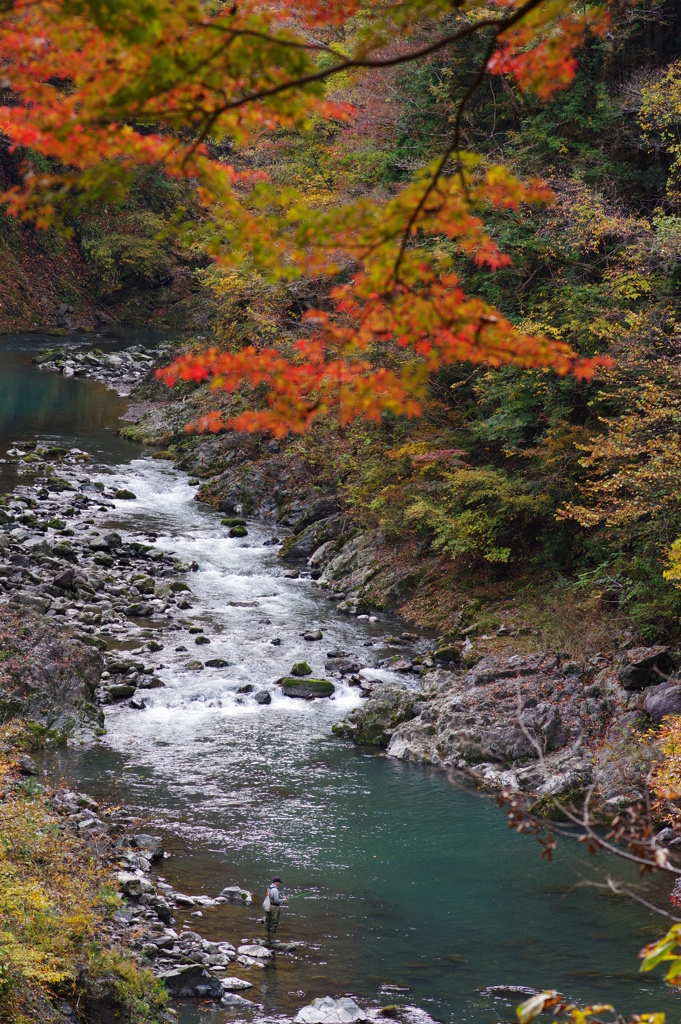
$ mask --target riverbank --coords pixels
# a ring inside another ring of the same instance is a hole
[[[424,705],[435,637],[382,615],[348,614],[330,589],[312,586],[312,567],[277,556],[292,528],[249,519],[240,538],[211,506],[195,501],[196,488],[167,461],[125,446],[109,466],[94,465],[84,457],[85,438],[74,437],[82,451],[48,452],[46,446],[14,445],[2,472],[23,482],[4,504],[10,548],[1,561],[15,571],[0,577],[6,598],[22,610],[38,600],[45,616],[101,661],[97,696],[106,703],[106,735],[88,740],[36,753],[36,763],[66,777],[71,791],[91,793],[101,808],[122,805],[139,818],[133,832],[159,837],[172,858],[143,867],[115,864],[128,875],[139,870],[170,908],[177,939],[161,929],[133,951],[139,961],[164,973],[194,955],[218,981],[234,976],[252,985],[244,991],[256,1014],[294,1016],[308,999],[352,990],[372,1013],[387,1001],[382,985],[408,983],[387,998],[406,1007],[429,1007],[434,994],[445,1018],[469,1005],[480,1021],[498,1020],[498,1011],[475,991],[500,982],[541,986],[557,982],[526,960],[526,927],[515,917],[516,897],[505,902],[502,915],[488,906],[489,895],[516,877],[525,879],[522,900],[550,944],[558,908],[546,904],[545,885],[566,884],[559,867],[542,881],[538,859],[528,872],[526,843],[512,841],[494,804],[463,788],[446,772],[416,770],[331,738],[331,726],[369,704],[387,679],[416,707]],[[202,960],[229,954],[203,948],[203,942],[234,946],[259,943],[258,906],[223,903],[219,893],[233,885],[257,892],[275,869],[296,891],[312,889],[311,902],[292,903],[281,938],[303,944],[262,967],[230,961],[224,971]],[[460,921],[491,920],[507,938],[517,933],[518,954],[486,938],[469,969],[438,967],[442,950],[452,947],[442,929],[438,897],[455,857],[470,885],[455,897]],[[302,662],[336,688],[332,697],[309,702],[287,697],[277,680]],[[552,964],[589,958],[566,920]],[[59,572],[76,568],[75,589],[55,586]],[[146,912],[149,891],[127,899],[136,916]],[[413,967],[415,945],[433,969],[422,976]],[[191,1024],[200,1019],[199,1005],[177,1007]],[[99,385],[70,381],[66,391],[99,389]],[[592,912],[587,900],[580,910],[579,934]],[[30,377],[55,384],[52,374],[33,368]],[[561,974],[559,984],[569,992],[572,982]],[[407,844],[407,859],[393,854]],[[115,497],[126,489],[138,497]],[[233,1011],[217,1008],[220,1020]],[[190,587],[172,592],[172,582]],[[271,703],[258,702],[264,690]]]
[[[0,612],[2,723],[0,730],[0,915],[3,933],[3,961],[0,976],[0,1020],[60,1024],[84,1015],[91,1021],[119,1020],[128,1024],[160,1024],[176,1019],[167,1008],[167,997],[160,983],[132,955],[130,937],[123,923],[126,913],[115,886],[116,861],[132,852],[131,824],[122,813],[103,807],[86,794],[52,787],[34,758],[66,743],[76,732],[97,730],[102,717],[93,700],[102,664],[93,650],[50,626],[36,611],[1,605]]]
[[[388,610],[437,635],[429,650],[413,651],[408,639],[393,638],[394,653],[384,666],[421,676],[423,685],[417,699],[394,682],[372,691],[366,704],[334,728],[338,735],[386,749],[391,757],[460,771],[483,788],[524,792],[537,800],[536,807],[553,814],[553,799],[577,799],[592,788],[599,813],[606,819],[640,798],[657,751],[649,726],[681,708],[681,688],[663,679],[680,661],[672,645],[643,643],[630,620],[590,594],[580,603],[573,592],[538,595],[488,578],[464,580],[452,562],[422,551],[408,538],[400,544],[377,529],[367,528],[333,475],[356,439],[340,437],[332,460],[328,435],[277,441],[254,435],[187,436],[184,427],[215,401],[215,393],[185,385],[171,393],[149,375],[133,392],[124,436],[156,446],[155,458],[170,460],[193,476],[197,499],[232,517],[244,515],[275,523],[290,533],[278,552],[283,565],[311,576],[350,617]],[[126,388],[124,371],[117,382],[108,380],[115,387]]]

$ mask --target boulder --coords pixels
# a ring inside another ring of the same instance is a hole
[[[253,898],[251,892],[245,890],[238,886],[230,886],[223,889],[220,893],[220,897],[231,903],[240,904],[251,904]]]
[[[131,898],[138,898],[145,894],[155,893],[155,889],[151,882],[147,878],[139,876],[130,872],[120,871],[117,875],[118,886],[120,891],[125,895]]]
[[[254,986],[249,982],[236,977],[231,977],[222,979],[223,992],[232,992],[245,990]]]
[[[294,1019],[295,1024],[354,1024],[354,1022],[362,1022],[367,1020],[367,1015],[355,1001],[348,997],[344,997],[336,1000],[327,996],[327,997],[315,999],[312,1004],[301,1009]]]
[[[204,969],[203,965],[192,964],[190,965],[181,965],[176,968],[161,973],[157,976],[164,984],[169,994],[176,998],[192,998],[190,997],[221,999],[223,994],[222,983],[219,979],[213,977]]]
[[[271,949],[259,944],[245,944],[239,946],[237,951],[239,955],[261,960],[267,960],[273,958],[273,953]]]
[[[355,710],[345,727],[356,743],[387,747],[394,732],[399,724],[413,720],[415,713],[415,694],[397,683],[387,683],[372,690],[371,696],[362,707]]]
[[[233,992],[226,991],[222,996],[221,1003],[224,1006],[236,1008],[253,1008],[255,1004],[251,1001]]]
[[[163,858],[163,852],[162,840],[158,837],[145,834],[137,834],[132,836],[131,845],[135,848],[144,851],[150,861]]]
[[[132,685],[120,684],[116,684],[108,687],[107,692],[113,700],[122,700],[130,698],[134,696],[136,688]]]
[[[312,678],[300,679],[289,677],[284,677],[281,682],[282,691],[285,696],[305,699],[329,697],[335,692],[335,687],[329,680]]]
[[[294,664],[290,674],[295,677],[303,677],[312,675],[312,670],[308,664],[303,661]]]
[[[663,673],[667,673],[672,667],[672,660],[666,647],[662,646],[656,646],[651,648],[637,647],[624,652],[619,670],[619,679],[624,689],[630,691],[643,689],[650,685],[660,682],[662,677],[654,670],[658,669]]]
[[[681,683],[665,682],[648,691],[644,699],[644,707],[654,722],[658,724],[667,716],[681,713]]]
[[[267,690],[261,690],[255,693],[255,698],[256,702],[260,705],[267,705],[271,704],[272,698],[270,692]]]
[[[322,640],[323,636],[321,629],[307,631],[303,636],[303,640],[310,642]]]

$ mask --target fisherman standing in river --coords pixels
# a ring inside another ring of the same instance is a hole
[[[265,920],[265,924],[267,936],[267,942],[270,942],[271,938],[275,934],[279,924],[281,907],[285,905],[287,901],[281,890],[282,883],[280,878],[274,877],[268,889],[263,905],[266,911]]]

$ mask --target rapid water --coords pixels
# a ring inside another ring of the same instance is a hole
[[[608,869],[621,876],[622,868],[601,858],[595,866],[578,848],[562,843],[555,864],[544,863],[535,840],[510,832],[495,802],[467,789],[447,774],[397,763],[374,751],[358,750],[330,736],[330,726],[358,703],[357,691],[341,685],[332,700],[304,702],[282,697],[274,681],[303,658],[323,677],[326,651],[339,646],[370,667],[392,652],[383,638],[406,627],[385,617],[355,620],[342,614],[310,580],[285,578],[274,547],[265,545],[277,531],[273,525],[250,523],[247,539],[229,539],[217,513],[198,504],[184,474],[115,438],[112,429],[123,407],[99,385],[52,377],[33,368],[18,350],[0,349],[0,375],[10,366],[17,387],[32,397],[61,386],[64,394],[97,396],[100,419],[79,420],[80,400],[74,403],[75,419],[56,399],[49,425],[37,418],[33,429],[43,439],[63,436],[109,463],[99,471],[139,496],[112,513],[107,523],[125,532],[155,537],[154,544],[201,568],[186,578],[194,593],[180,629],[159,631],[162,688],[145,692],[146,709],[107,708],[107,735],[96,745],[70,749],[58,755],[56,768],[85,791],[125,804],[146,821],[145,828],[162,834],[171,856],[159,870],[181,892],[216,896],[225,885],[240,884],[260,895],[251,908],[225,906],[179,915],[175,927],[190,926],[208,938],[233,941],[262,934],[259,901],[272,874],[282,875],[288,893],[305,893],[284,912],[279,937],[304,943],[294,956],[277,955],[275,967],[247,972],[259,1018],[289,1016],[315,996],[351,993],[367,1005],[399,1003],[443,1021],[511,1019],[514,1001],[489,1001],[476,991],[487,985],[514,984],[556,988],[579,1002],[608,1000],[626,1013],[679,1008],[657,979],[638,975],[636,953],[665,923],[631,901],[576,885],[581,877],[602,878]],[[230,1011],[187,1004],[180,1011],[184,1024],[233,1019]],[[225,658],[226,668],[191,671],[187,661]],[[242,687],[269,688],[273,703],[261,707]],[[189,626],[201,626],[211,645],[197,646]],[[300,634],[310,628],[323,630],[322,642],[305,642]],[[27,410],[24,430],[29,433],[32,414]]]

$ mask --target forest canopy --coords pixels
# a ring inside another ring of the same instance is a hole
[[[152,279],[164,265],[169,239],[210,260],[201,277],[221,308],[208,352],[200,341],[166,370],[165,379],[185,387],[209,380],[215,399],[196,417],[199,429],[266,429],[277,435],[319,427],[317,463],[345,495],[362,522],[483,573],[568,578],[633,619],[650,638],[678,625],[680,439],[678,376],[680,39],[678,5],[655,0],[629,4],[514,3],[298,3],[222,5],[126,3],[14,3],[3,10],[0,34],[4,70],[1,127],[20,169],[2,197],[11,215],[74,234],[87,258],[101,266],[110,292],[126,283],[112,272],[126,261]],[[90,240],[86,228],[102,210],[122,211],[132,225],[114,239]],[[164,181],[174,200],[135,213],[136,196],[159,192]]]

